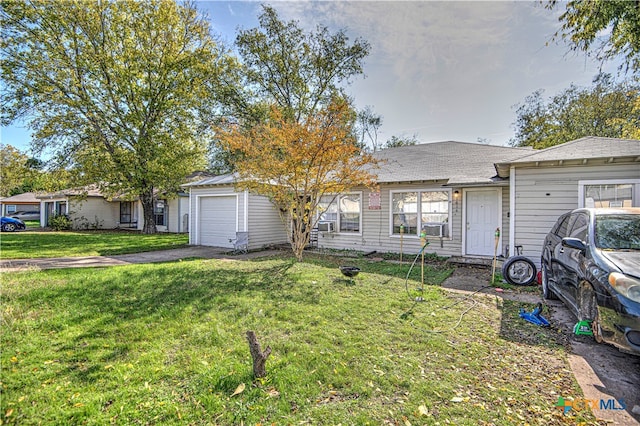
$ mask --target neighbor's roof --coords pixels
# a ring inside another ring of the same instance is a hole
[[[36,197],[39,199],[44,199],[61,198],[73,196],[94,197],[104,197],[103,193],[96,186],[92,185],[82,188],[75,188],[67,189],[49,193],[38,194]]]
[[[447,185],[476,184],[490,184],[502,180],[497,178],[494,163],[514,160],[532,152],[531,148],[517,148],[452,141],[439,142],[385,149],[375,153],[374,157],[382,161],[378,170],[374,170],[378,175],[377,182],[382,183],[440,181],[447,181]]]
[[[217,176],[210,177],[200,180],[181,185],[182,187],[205,186],[226,185],[230,185],[235,183],[237,176],[234,172],[230,174],[226,174]]]
[[[606,160],[612,163],[616,161],[631,161],[640,162],[640,140],[621,139],[589,136],[537,151],[531,154],[509,161],[496,162],[495,166],[499,176],[505,178],[509,177],[509,169],[511,165],[518,165],[533,164],[537,166],[548,166],[561,165],[566,161],[579,161],[583,164],[587,164],[593,160]]]
[[[5,204],[36,204],[40,202],[36,197],[36,194],[33,192],[25,192],[25,193],[14,195],[9,197],[1,198],[0,203]]]

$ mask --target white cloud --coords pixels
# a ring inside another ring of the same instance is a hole
[[[362,37],[371,44],[372,50],[365,64],[366,80],[358,79],[351,87],[359,106],[370,105],[384,117],[383,134],[388,137],[394,134],[417,134],[425,140],[450,139],[473,141],[478,137],[487,137],[498,143],[505,143],[511,135],[510,125],[515,119],[512,106],[538,88],[548,87],[555,93],[576,80],[587,80],[595,74],[593,65],[581,57],[566,56],[566,46],[549,42],[559,26],[557,18],[561,10],[549,11],[537,2],[414,1],[410,2],[343,1],[339,2],[279,2],[273,3],[283,19],[297,19],[301,26],[309,30],[320,24],[333,30],[344,29],[351,38]]]

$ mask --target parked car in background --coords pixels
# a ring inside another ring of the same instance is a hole
[[[40,220],[40,211],[36,210],[34,210],[30,211],[16,212],[9,216],[15,219],[19,219],[24,221],[27,220]]]
[[[0,228],[3,231],[7,232],[11,232],[19,230],[26,229],[26,226],[24,222],[18,219],[15,219],[11,217],[5,217],[1,217]]]
[[[561,216],[544,240],[541,260],[543,297],[549,299],[560,298],[580,321],[589,320],[595,340],[611,344],[623,351],[640,355],[640,207],[619,209],[578,209]]]

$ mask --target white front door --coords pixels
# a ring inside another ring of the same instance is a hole
[[[491,189],[489,190],[469,190],[465,191],[465,220],[466,224],[465,233],[465,254],[470,255],[493,256],[496,246],[495,233],[501,222],[500,196],[501,194],[500,189]]]

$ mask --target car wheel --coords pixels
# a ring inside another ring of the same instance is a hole
[[[515,285],[531,285],[536,279],[536,268],[533,262],[524,256],[516,256],[508,259],[503,266],[502,271],[504,279],[509,283]]]
[[[544,299],[549,300],[557,300],[558,298],[557,296],[549,286],[549,274],[548,269],[543,260],[541,268],[541,280],[542,294]]]
[[[7,232],[12,232],[16,230],[16,225],[12,223],[5,223],[7,224],[3,225],[2,229]]]
[[[589,283],[583,282],[579,289],[579,320],[587,320],[591,321],[591,327],[594,339],[599,343],[603,342],[599,318],[599,315],[597,301],[594,291]]]

